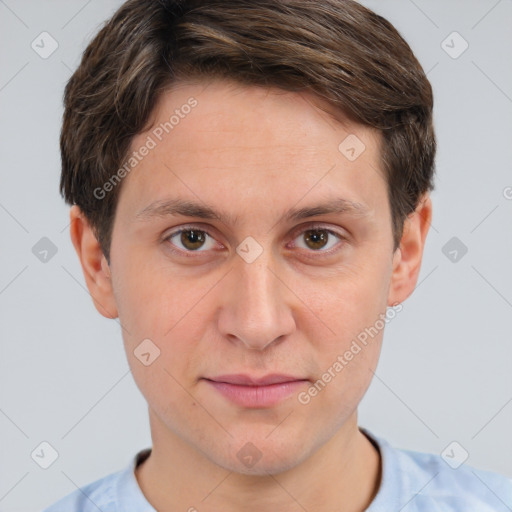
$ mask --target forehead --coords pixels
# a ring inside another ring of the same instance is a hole
[[[152,114],[150,128],[134,137],[129,152],[138,151],[145,145],[151,147],[129,173],[123,186],[125,199],[129,200],[134,213],[153,201],[166,198],[171,194],[204,200],[210,204],[226,201],[226,194],[243,198],[239,205],[247,209],[249,205],[267,208],[281,201],[286,209],[307,195],[308,199],[336,195],[375,208],[386,197],[386,183],[380,168],[380,135],[375,130],[340,118],[336,120],[327,112],[328,106],[312,94],[287,92],[279,89],[247,86],[227,81],[214,80],[206,83],[180,83],[161,95]]]

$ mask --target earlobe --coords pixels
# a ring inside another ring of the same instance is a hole
[[[99,313],[107,318],[113,319],[117,317],[118,313],[112,286],[110,268],[99,243],[88,221],[77,205],[73,205],[70,210],[70,236],[80,261],[87,286],[95,306]]]
[[[410,296],[416,285],[420,271],[425,243],[432,217],[432,204],[431,199],[427,193],[421,199],[418,206],[414,212],[408,216],[404,224],[403,234],[401,239],[400,246],[395,252],[393,259],[393,267],[391,280],[388,297],[388,306],[402,302]]]

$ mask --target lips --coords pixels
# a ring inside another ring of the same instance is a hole
[[[222,375],[206,379],[217,382],[222,382],[232,384],[250,386],[264,386],[289,382],[309,380],[304,378],[281,374],[271,374],[261,377],[256,377],[243,374],[231,374],[227,375]]]
[[[205,382],[211,386],[215,391],[231,402],[242,408],[257,408],[261,409],[274,407],[284,400],[289,398],[300,390],[309,380],[298,377],[280,374],[272,374],[260,377],[246,375],[244,374],[232,374],[230,375],[222,375],[211,378],[204,378]]]

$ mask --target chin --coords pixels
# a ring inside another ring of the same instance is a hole
[[[295,467],[308,457],[309,452],[307,452],[303,439],[299,444],[293,436],[289,436],[286,442],[282,440],[254,436],[252,441],[248,440],[247,434],[242,441],[236,438],[232,439],[227,448],[218,453],[208,453],[211,461],[229,471],[240,474],[258,476],[276,475],[287,471]]]
[[[274,456],[264,456],[256,463],[252,466],[232,458],[224,462],[226,464],[218,464],[226,469],[238,474],[256,476],[267,477],[270,475],[277,475],[292,469],[298,465],[300,461],[297,457],[297,452],[285,457],[278,458]]]

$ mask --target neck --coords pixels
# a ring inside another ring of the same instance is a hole
[[[378,491],[381,478],[381,461],[379,451],[357,427],[357,410],[337,433],[319,449],[299,464],[278,474],[252,475],[235,473],[217,465],[188,443],[164,427],[154,415],[150,413],[153,447],[150,457],[136,468],[135,474],[143,494],[156,510],[197,510],[208,512],[221,509],[225,512],[255,512],[279,510],[283,512],[290,512],[302,509],[323,512],[338,510],[345,512],[362,512],[368,507]]]

